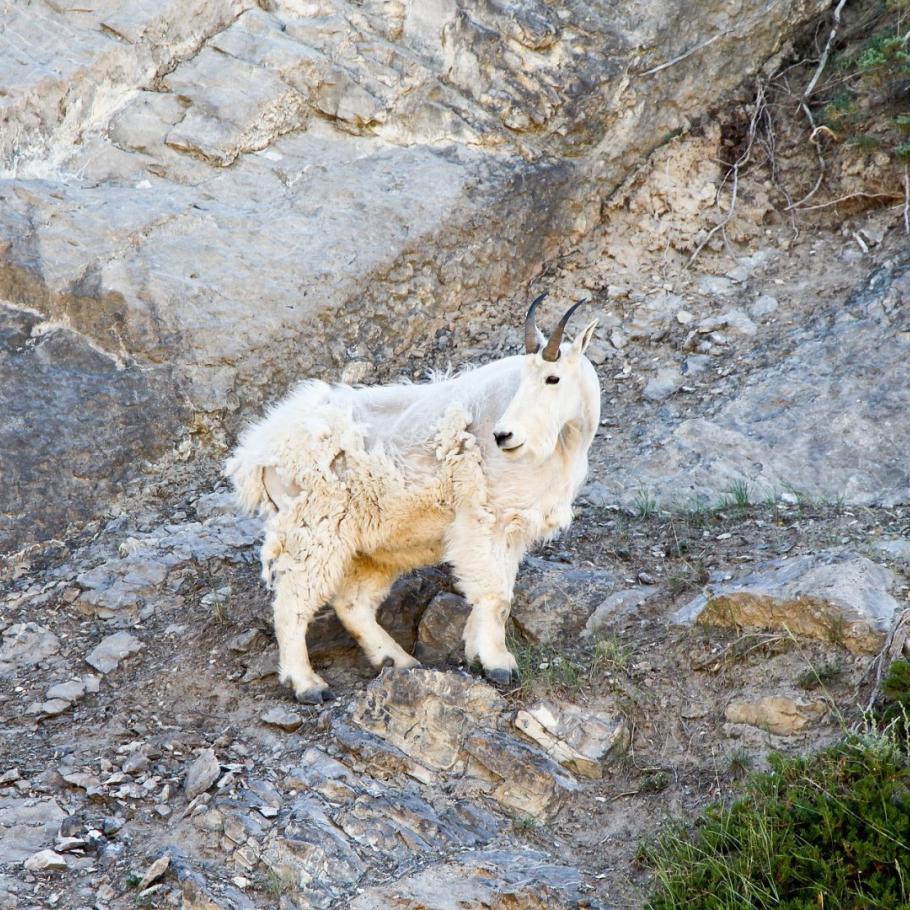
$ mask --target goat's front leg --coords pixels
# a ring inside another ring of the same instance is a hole
[[[281,682],[292,687],[297,701],[306,704],[320,704],[334,697],[326,682],[313,671],[309,660],[306,641],[308,623],[328,598],[313,590],[308,583],[306,574],[298,570],[285,570],[278,578],[273,606],[275,631],[279,649],[279,677]]]
[[[464,534],[453,535],[448,555],[460,588],[473,607],[464,630],[465,654],[469,663],[479,660],[488,679],[499,685],[508,685],[517,671],[517,662],[505,644],[505,625],[509,615],[514,584],[521,555],[504,540],[485,534],[477,534],[475,527]]]

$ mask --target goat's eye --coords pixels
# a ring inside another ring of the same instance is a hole
[[[545,378],[546,384],[557,384],[560,380],[559,376],[552,375]]]

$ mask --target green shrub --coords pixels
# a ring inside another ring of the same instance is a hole
[[[852,737],[836,746],[804,758],[770,757],[772,771],[752,776],[746,784],[744,796],[728,806],[718,804],[707,809],[691,832],[678,828],[666,831],[642,856],[655,870],[656,891],[647,906],[651,910],[717,910],[778,908],[796,910],[910,910],[910,761],[905,744],[892,731]]]

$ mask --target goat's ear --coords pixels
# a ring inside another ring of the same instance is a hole
[[[599,322],[595,319],[587,325],[579,335],[575,339],[572,344],[572,350],[582,355],[587,348],[593,336],[594,331]]]
[[[536,351],[538,352],[545,346],[547,342],[547,338],[539,328],[535,327]]]

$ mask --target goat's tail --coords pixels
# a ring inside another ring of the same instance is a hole
[[[231,480],[237,501],[244,510],[253,514],[276,512],[276,507],[269,495],[265,482],[265,469],[258,460],[252,457],[250,452],[241,446],[226,462],[224,468],[223,475]]]

